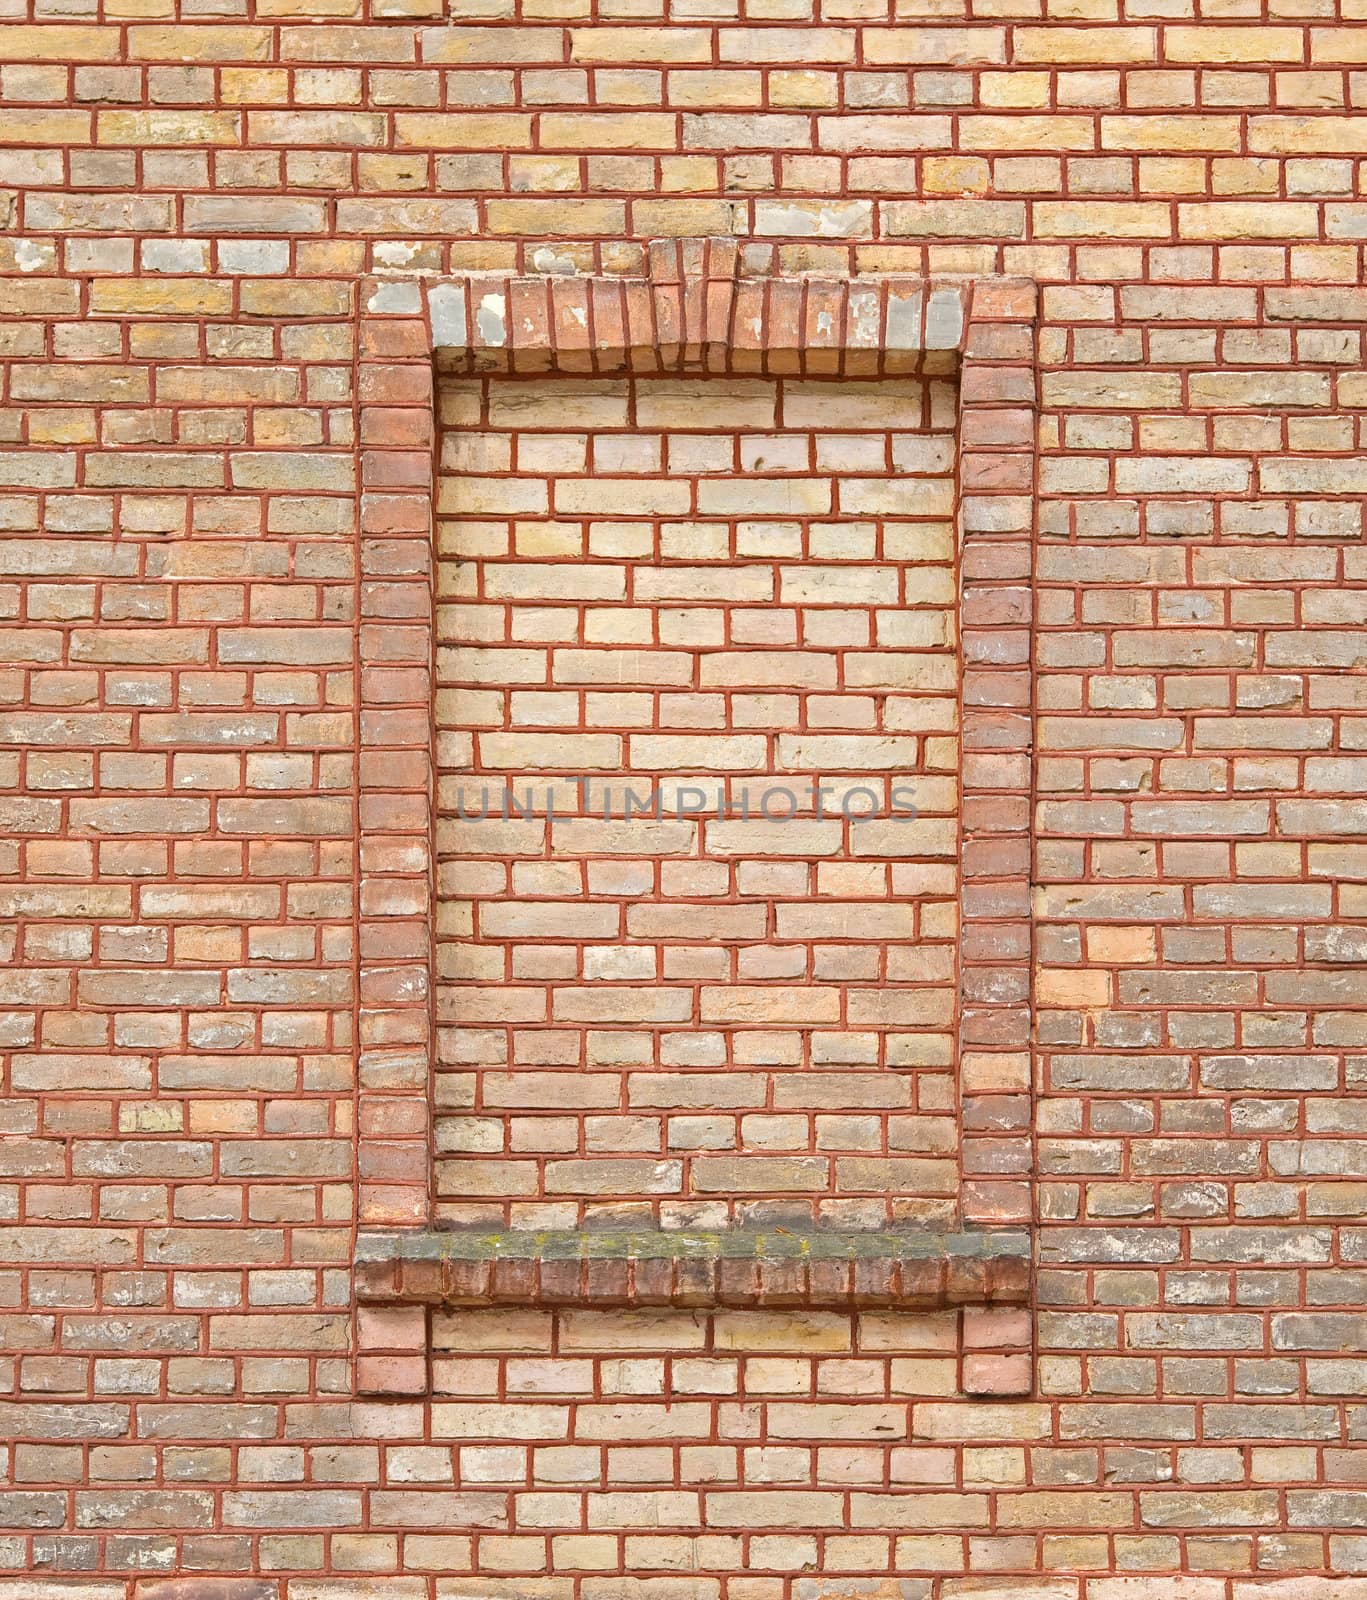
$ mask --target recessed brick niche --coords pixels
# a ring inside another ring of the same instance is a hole
[[[437,932],[436,1220],[455,1225],[573,1227],[595,1218],[653,1226],[955,1226],[959,1170],[953,1035],[958,866],[958,718],[952,385],[945,380],[451,377],[440,385],[441,446],[437,509]]]
[[[364,1384],[382,1391],[418,1387],[431,1305],[882,1307],[974,1319],[968,1349],[941,1329],[963,1388],[1006,1394],[1028,1386],[1027,1320],[1009,1311],[1028,1291],[1027,823],[1030,296],[1017,285],[736,279],[734,248],[715,241],[655,248],[647,279],[386,284],[372,292],[362,440],[368,446],[374,626],[365,807],[375,825],[368,953],[412,951],[413,960],[373,962],[366,1062],[377,1082],[363,1149],[377,1229],[359,1243]]]

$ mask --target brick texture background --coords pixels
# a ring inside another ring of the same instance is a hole
[[[609,6],[479,0],[436,17],[425,0],[218,3],[112,2],[97,16],[75,3],[8,9],[0,40],[0,354],[0,739],[1,1048],[0,1376],[8,1481],[0,1496],[0,1600],[1314,1600],[1357,1600],[1367,1589],[1367,1147],[1363,1146],[1367,578],[1361,523],[1367,31],[1357,0],[1253,4],[1074,0],[1043,22],[1026,0],[886,9],[867,0]],[[1036,1394],[984,1403],[960,1393],[962,1342],[1021,1344],[1018,1328],[947,1329],[942,1314],[453,1312],[434,1319],[432,1401],[355,1401],[348,1367],[356,1213],[358,836],[357,285],[362,273],[637,271],[651,235],[738,234],[746,271],[1024,276],[1041,285],[1036,543]]]

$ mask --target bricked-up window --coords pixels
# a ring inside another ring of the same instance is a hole
[[[366,286],[361,429],[365,455],[363,628],[362,901],[361,1109],[364,1228],[356,1247],[358,1390],[388,1394],[448,1390],[462,1379],[437,1357],[476,1336],[449,1318],[454,1308],[535,1307],[578,1318],[626,1307],[713,1313],[800,1309],[819,1339],[852,1336],[852,1315],[931,1316],[927,1331],[899,1322],[890,1337],[944,1350],[964,1394],[1020,1394],[1030,1386],[1029,1263],[1029,667],[1034,288],[1008,280],[948,286],[901,278],[746,278],[734,240],[653,242],[641,278],[473,278]]]
[[[948,376],[836,382],[810,378],[490,376],[441,379],[437,637],[438,857],[436,1219],[449,1224],[573,1226],[591,1216],[705,1226],[794,1221],[858,1228],[955,1224],[959,1178],[954,1068],[958,829],[954,384]]]

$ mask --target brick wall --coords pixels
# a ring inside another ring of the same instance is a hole
[[[5,359],[0,467],[0,952],[0,1049],[0,1376],[9,1483],[0,1493],[0,1600],[1326,1600],[1355,1600],[1367,1583],[1364,1077],[1366,565],[1362,549],[1364,22],[1353,9],[1079,5],[1042,24],[1026,4],[886,13],[858,3],[717,5],[666,19],[653,7],[457,5],[445,21],[420,0],[188,8],[147,0],[88,19],[56,3],[6,21],[0,39],[0,353]],[[652,235],[736,234],[742,276],[858,273],[1039,284],[1034,590],[1035,1392],[1021,1401],[968,1398],[966,1352],[1024,1345],[1020,1311],[489,1308],[432,1317],[432,1399],[356,1400],[350,1364],[357,1189],[396,1175],[358,1165],[358,1136],[393,1130],[386,1093],[413,1039],[398,935],[370,947],[374,918],[414,902],[413,813],[378,799],[357,756],[407,712],[402,618],[376,623],[385,570],[360,570],[362,527],[409,534],[394,483],[360,482],[360,281],[465,272],[637,275]],[[357,1034],[360,997],[392,1005],[377,1036]],[[363,670],[400,709],[361,715]]]

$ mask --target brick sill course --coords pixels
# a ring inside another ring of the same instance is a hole
[[[1021,1305],[1030,1299],[1031,1236],[1020,1228],[961,1232],[724,1230],[540,1231],[409,1230],[361,1233],[353,1262],[358,1300],[393,1305],[623,1307],[753,1307],[846,1310],[868,1308],[926,1309],[965,1305]]]

